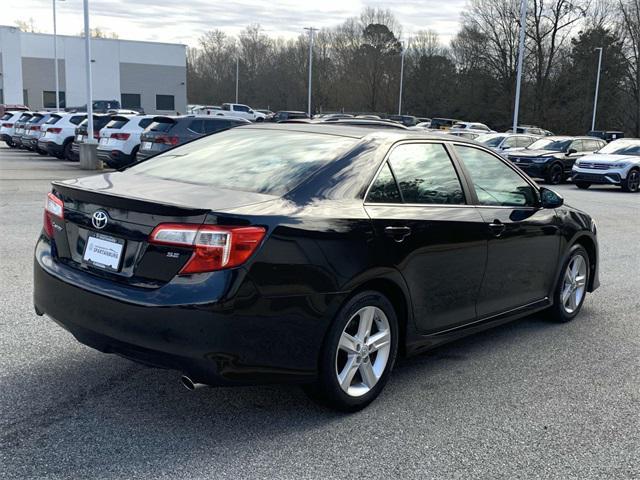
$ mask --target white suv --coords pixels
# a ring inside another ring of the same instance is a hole
[[[572,181],[579,189],[587,189],[593,184],[617,185],[627,192],[640,192],[640,139],[619,139],[610,143],[593,154],[584,156],[575,162],[572,171]]]
[[[154,116],[150,115],[117,115],[112,117],[111,121],[104,127],[100,131],[100,137],[97,152],[98,158],[113,168],[120,168],[136,161],[136,156],[141,144],[140,137],[145,128],[152,123]]]
[[[71,150],[75,132],[75,128],[86,118],[86,113],[75,113],[57,112],[52,114],[50,118],[43,128],[44,134],[38,140],[38,148],[60,159],[73,160]]]
[[[243,104],[223,103],[221,110],[212,110],[212,114],[219,116],[230,116],[238,118],[243,118],[250,121],[260,122],[265,121],[266,115],[260,112],[254,110],[248,106]]]
[[[15,132],[15,124],[25,111],[6,111],[4,115],[0,119],[0,140],[5,142],[9,147],[14,147],[14,142],[13,144],[12,137]]]

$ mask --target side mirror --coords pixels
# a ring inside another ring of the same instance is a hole
[[[561,207],[564,203],[564,199],[559,195],[555,192],[551,190],[544,187],[540,187],[540,194],[541,206],[544,208],[553,209]]]
[[[578,151],[576,149],[572,148],[570,149],[569,149],[567,153],[569,154],[567,155],[570,155],[578,153]]]

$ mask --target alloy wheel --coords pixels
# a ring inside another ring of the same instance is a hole
[[[558,165],[556,165],[552,167],[550,175],[550,183],[554,185],[560,184],[562,181],[562,177],[563,173],[562,168]]]
[[[573,314],[580,306],[585,294],[587,278],[587,263],[585,258],[579,254],[574,256],[568,264],[563,279],[563,286],[560,297],[564,310],[569,314]]]
[[[356,312],[348,321],[341,335],[335,357],[335,372],[338,383],[346,394],[353,397],[359,397],[369,392],[378,382],[385,371],[389,358],[391,347],[391,328],[387,317],[381,308],[373,306],[365,306]]]
[[[637,192],[640,188],[640,172],[636,170],[633,170],[628,174],[627,183],[629,191],[633,192]]]

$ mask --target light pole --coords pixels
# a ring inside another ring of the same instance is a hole
[[[85,69],[86,79],[86,91],[87,109],[88,131],[88,138],[86,143],[90,144],[95,143],[93,136],[94,131],[93,118],[91,68],[91,33],[89,25],[89,9],[88,0],[83,0],[84,12],[85,54],[86,67]]]
[[[526,28],[527,6],[527,0],[521,0],[520,36],[519,43],[519,48],[517,70],[517,78],[513,123],[513,133],[517,133],[521,90],[521,84],[524,55]]]
[[[236,75],[235,94],[235,101],[236,105],[238,103],[238,99],[239,75],[239,56],[237,56],[236,59]]]
[[[407,48],[404,47],[404,44],[402,44],[401,57],[401,64],[400,81],[399,98],[398,111],[398,115],[401,115],[402,106],[403,90],[404,63],[405,55],[406,51],[408,47],[408,42],[407,44]]]
[[[313,41],[314,33],[317,29],[313,27],[305,27],[304,29],[309,31],[309,61],[308,84],[308,115],[311,119],[312,102],[311,104],[312,98],[312,70],[313,48]]]
[[[53,39],[54,59],[55,81],[55,95],[56,111],[59,112],[60,111],[59,96],[59,74],[58,69],[57,42],[57,33],[56,10],[56,0],[52,0],[53,8]],[[64,0],[58,0],[61,1],[66,1]]]
[[[598,70],[596,84],[593,113],[591,131],[595,130],[597,108],[599,89],[601,70],[603,51],[603,47],[599,47],[594,50],[599,51]]]

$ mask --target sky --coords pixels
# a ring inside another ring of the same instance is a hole
[[[303,27],[332,27],[341,23],[348,17],[357,16],[365,6],[388,8],[393,12],[403,27],[403,37],[419,30],[432,29],[439,33],[442,41],[447,44],[458,30],[460,14],[468,0],[227,0],[89,0],[91,16],[90,24],[91,28],[99,27],[107,32],[114,32],[122,39],[157,41],[185,44],[195,46],[200,35],[208,30],[219,29],[229,34],[237,34],[250,24],[258,23],[269,36],[293,38],[304,32]],[[32,21],[36,29],[44,33],[53,33],[52,0],[0,0],[0,25],[14,25],[17,20]],[[57,28],[59,34],[78,35],[83,29],[82,0],[56,0],[57,10]]]

